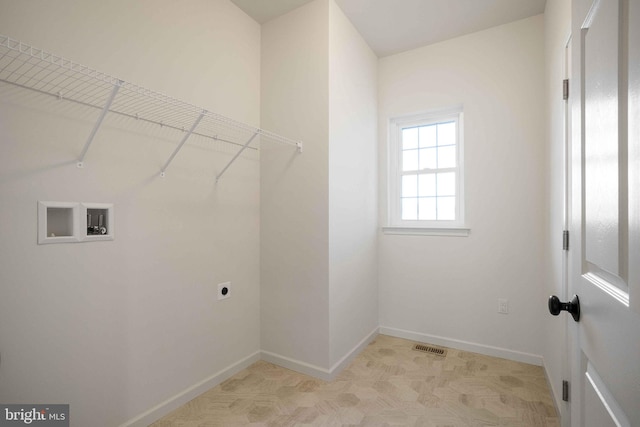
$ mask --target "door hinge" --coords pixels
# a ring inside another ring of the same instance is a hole
[[[569,79],[564,79],[563,82],[563,100],[568,100],[569,98]]]
[[[569,400],[569,383],[567,380],[563,380],[562,383],[562,400],[566,402],[570,401]]]
[[[568,230],[564,230],[563,233],[563,240],[562,247],[564,251],[568,251],[569,249],[569,232]]]

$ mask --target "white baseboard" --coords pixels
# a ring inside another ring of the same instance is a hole
[[[186,389],[173,396],[134,418],[122,424],[120,427],[145,427],[156,421],[171,412],[208,390],[216,386],[230,377],[260,360],[261,353],[258,351],[247,357],[222,370]]]
[[[261,359],[265,361],[300,373],[318,378],[329,382],[331,378],[331,373],[328,369],[324,368],[304,362],[281,355],[263,350],[261,353]]]
[[[391,336],[448,347],[460,350],[468,351],[490,356],[531,364],[538,366],[543,366],[543,360],[542,356],[512,350],[508,349],[443,337],[399,329],[381,326],[379,330],[380,334]]]
[[[343,369],[378,335],[378,327],[376,327],[334,365],[329,369],[324,368],[267,351],[262,351],[262,360],[275,364],[282,367],[326,381],[332,381],[337,375]]]
[[[379,332],[379,327],[376,326],[373,330],[360,341],[357,345],[337,362],[333,365],[331,369],[332,379],[348,365],[365,347],[375,339]]]
[[[256,362],[262,360],[327,381],[333,380],[337,374],[353,360],[378,334],[378,326],[364,338],[347,354],[334,365],[330,370],[273,353],[265,351],[259,351],[247,357],[173,396],[134,418],[120,425],[120,427],[146,427],[176,409],[203,393],[221,383],[235,374]]]

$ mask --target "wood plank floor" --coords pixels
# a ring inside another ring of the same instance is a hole
[[[437,427],[502,426],[519,427],[540,426],[559,427],[560,423],[541,367],[448,348],[445,357],[413,350],[413,342],[380,334],[334,381],[326,382],[261,361],[244,370],[153,424],[153,427],[178,426],[182,427],[255,426],[430,426]]]

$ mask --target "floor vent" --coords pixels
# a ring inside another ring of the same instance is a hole
[[[413,348],[413,350],[424,352],[431,354],[437,355],[438,356],[445,357],[447,353],[447,350],[442,348],[421,344],[415,344]]]

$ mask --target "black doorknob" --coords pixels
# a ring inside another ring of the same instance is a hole
[[[578,322],[580,317],[580,305],[578,296],[574,295],[571,301],[567,302],[561,302],[558,297],[554,295],[549,297],[548,305],[550,313],[555,316],[559,315],[560,312],[564,310],[569,312],[572,316],[575,321]]]

